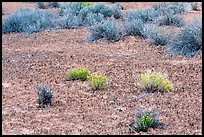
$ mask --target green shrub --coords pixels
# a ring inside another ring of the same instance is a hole
[[[93,4],[93,2],[80,2],[80,4],[87,6],[92,6]]]
[[[89,69],[85,68],[76,68],[74,69],[70,69],[66,71],[66,75],[68,80],[80,80],[84,81],[88,78],[87,77],[90,73]]]
[[[88,76],[88,80],[89,80],[93,90],[99,90],[104,88],[106,84],[108,79],[107,78],[107,77],[100,74],[94,73],[93,73]]]
[[[166,92],[166,91],[168,92],[172,90],[173,88],[170,82],[166,77],[166,76],[162,74],[159,72],[148,71],[145,73],[140,75],[139,79],[138,80],[139,84],[143,87],[145,91],[149,92],[153,92],[157,90],[161,91],[162,92]]]
[[[154,110],[152,110],[148,112],[149,111],[139,112],[134,116],[136,117],[134,123],[129,125],[129,126],[131,129],[131,130],[139,132],[142,131],[147,131],[149,127],[150,128],[157,128],[158,126],[164,124],[160,122],[158,118],[159,114],[158,112],[153,109]]]
[[[50,104],[51,104],[51,100],[53,96],[52,92],[47,85],[43,83],[42,85],[38,84],[36,84],[36,88],[37,88],[36,92],[38,96],[37,100],[35,101],[40,105],[42,105],[47,107],[49,103]]]

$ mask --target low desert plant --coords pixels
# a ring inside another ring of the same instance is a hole
[[[83,22],[82,18],[79,17],[79,16],[69,13],[61,17],[59,23],[58,21],[58,26],[59,24],[60,28],[65,29],[69,29],[78,28],[82,26],[83,25],[82,20]]]
[[[80,80],[84,81],[88,78],[87,77],[90,73],[89,69],[87,68],[73,68],[75,69],[70,69],[66,71],[66,76],[68,80]]]
[[[87,38],[88,41],[92,41],[100,39],[102,39],[108,42],[114,42],[119,40],[121,36],[120,28],[119,27],[115,20],[107,20],[105,21],[104,21],[95,25],[90,27],[88,31],[90,32],[90,34]]]
[[[123,22],[123,27],[124,25],[126,35],[129,36],[129,35],[134,36],[143,36],[143,31],[144,25],[143,21],[139,20],[135,20],[137,19]]]
[[[126,16],[128,19],[129,20],[136,20],[134,19],[138,20],[141,20],[145,23],[149,21],[153,21],[156,17],[158,17],[159,14],[158,13],[155,9],[151,8],[147,8],[149,9],[141,9],[131,10],[127,11]]]
[[[181,27],[185,25],[185,23],[183,17],[180,15],[175,15],[167,14],[169,15],[160,16],[162,17],[158,18],[157,23],[159,26],[164,25],[174,26]]]
[[[198,2],[193,2],[191,3],[192,9],[193,10],[198,10]]]
[[[52,92],[47,85],[43,83],[44,84],[39,85],[41,84],[36,84],[36,88],[37,88],[36,92],[38,97],[36,101],[39,105],[48,106],[48,104],[51,104],[51,101],[53,96]]]
[[[49,6],[59,8],[60,6],[61,5],[57,2],[49,2]]]
[[[159,72],[156,72],[154,71],[149,70],[145,73],[140,75],[138,81],[139,84],[145,91],[150,92],[154,92],[158,90],[158,91],[163,92],[167,92],[172,91],[173,87],[171,84],[171,82],[167,79],[165,75]]]
[[[63,16],[67,14],[71,14],[77,16],[79,14],[80,10],[84,8],[85,7],[87,7],[85,5],[81,4],[78,2],[68,2],[70,3],[66,3],[60,4],[60,9],[59,13],[62,17]]]
[[[146,132],[148,129],[149,128],[153,128],[153,129],[158,127],[158,126],[162,124],[159,120],[158,118],[159,114],[157,110],[156,112],[156,109],[154,109],[150,111],[141,111],[137,113],[136,112],[135,119],[134,123],[129,125],[130,129],[137,132],[144,131]]]
[[[156,3],[153,3],[152,8],[153,8],[159,12],[159,15],[164,15],[173,14],[177,14],[187,12],[188,8],[187,10],[187,3],[185,2],[160,2]]]
[[[104,88],[106,84],[108,79],[107,78],[107,77],[100,74],[94,73],[91,74],[87,77],[90,83],[90,85],[91,85],[93,90],[99,90]]]
[[[87,6],[92,6],[93,4],[93,2],[80,2],[80,4]]]
[[[168,48],[169,53],[175,54],[188,56],[192,56],[198,53],[202,53],[202,20],[197,18],[192,22],[193,23],[188,24],[182,28],[180,32],[179,31],[175,39],[172,39],[167,46]]]
[[[46,8],[46,4],[43,2],[36,2],[36,5],[41,9],[45,9]]]
[[[162,46],[167,44],[169,42],[168,33],[165,33],[165,29],[163,28],[157,27],[159,26],[151,25],[145,25],[145,26],[142,32],[143,32],[143,37],[148,39],[154,43],[152,44],[158,45],[156,46],[161,45],[162,45]]]
[[[63,21],[61,22],[66,22],[66,23],[61,23],[66,25],[65,26],[62,25],[62,28],[72,28],[68,26],[91,26],[103,21],[113,16],[115,18],[120,18],[121,16],[120,8],[117,6],[111,8],[111,7],[106,6],[103,4],[95,4],[92,6],[85,6],[85,5],[78,2],[79,3],[75,2],[71,3],[61,4],[60,9],[60,15],[63,16],[62,19]],[[73,24],[75,22],[78,24]],[[65,24],[69,24],[67,25]],[[66,27],[67,26],[69,27]]]
[[[18,10],[4,19],[3,18],[2,25],[2,31],[3,33],[18,32],[22,32],[29,33],[38,32],[43,30],[48,29],[52,27],[52,17],[53,17],[51,13],[45,11],[41,11],[33,9],[22,9]]]

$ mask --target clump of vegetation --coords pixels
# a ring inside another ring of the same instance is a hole
[[[52,27],[52,17],[53,17],[51,13],[45,11],[41,11],[33,9],[20,9],[15,12],[7,17],[3,19],[2,24],[2,31],[3,33],[18,32],[22,32],[29,33],[38,32],[43,30],[48,29]]]
[[[94,73],[91,74],[87,77],[91,85],[93,90],[99,90],[104,88],[106,84],[108,79],[107,78],[107,77],[100,74]]]
[[[61,7],[59,6],[61,5],[57,2],[49,2],[49,6],[57,8]]]
[[[155,72],[150,70],[145,73],[140,75],[138,81],[139,84],[145,91],[150,92],[160,91],[161,92],[167,92],[172,91],[173,87],[171,84],[171,82],[167,79],[165,75],[159,72]]]
[[[93,4],[93,2],[80,2],[80,4],[87,6],[92,6]]]
[[[174,54],[189,56],[192,56],[198,53],[201,53],[202,55],[202,20],[197,18],[192,23],[187,25],[182,28],[180,32],[179,31],[176,37],[176,38],[169,42],[169,44],[167,45],[169,53]]]
[[[134,131],[138,132],[142,131],[146,132],[148,129],[149,128],[154,128],[152,129],[159,127],[157,126],[161,125],[161,123],[158,118],[159,114],[157,110],[156,112],[154,109],[148,112],[149,111],[146,111],[140,112],[136,113],[135,120],[133,124],[129,124],[129,128]]]
[[[47,85],[43,83],[42,85],[38,84],[36,84],[36,88],[37,88],[36,92],[38,97],[36,101],[39,105],[43,106],[48,107],[49,104],[50,106],[52,99],[53,95],[52,92]]]
[[[159,14],[158,13],[155,9],[151,8],[147,8],[149,9],[141,9],[131,10],[127,11],[126,16],[130,22],[130,20],[140,20],[144,22],[142,23],[145,23],[149,21],[153,21],[156,17],[158,17]]]
[[[156,46],[160,45],[164,46],[165,45],[169,42],[168,35],[168,33],[165,33],[165,29],[163,28],[157,27],[159,26],[151,25],[145,25],[145,26],[142,32],[143,32],[143,37],[149,39],[150,39],[150,41],[154,42],[152,43],[156,45]]]
[[[185,23],[183,17],[180,15],[173,15],[169,14],[167,15],[161,16],[157,21],[157,22],[159,26],[164,25],[174,26],[181,27],[185,25]]]
[[[157,2],[152,4],[152,8],[153,8],[158,11],[160,15],[176,14],[181,13],[187,12],[187,3],[185,2]]]
[[[120,18],[121,16],[120,8],[117,5],[111,8],[102,4],[95,4],[92,6],[85,6],[85,5],[78,2],[73,2],[71,3],[61,4],[60,9],[60,15],[63,16],[67,16],[69,13],[69,16],[76,16],[77,23],[78,22],[80,21],[81,26],[88,26],[93,25],[99,22],[101,22],[106,19],[111,17],[112,16],[115,18]],[[69,20],[68,18],[66,19]]]
[[[70,69],[66,71],[66,76],[68,80],[82,80],[83,81],[87,80],[87,76],[90,74],[90,70],[87,68],[73,68],[75,69]]]
[[[136,20],[127,21],[123,22],[124,28],[125,28],[125,32],[127,36],[131,35],[132,36],[143,36],[143,31],[144,25],[143,21],[139,20],[134,19]]]
[[[118,25],[115,20],[107,20],[90,27],[88,31],[90,32],[90,34],[87,38],[88,41],[96,41],[94,40],[102,39],[108,42],[113,42],[117,41],[121,38],[121,34],[120,29]]]
[[[198,2],[193,2],[191,3],[192,9],[193,10],[197,11],[198,9]]]
[[[45,9],[46,7],[45,3],[43,2],[36,2],[37,6],[41,9]]]

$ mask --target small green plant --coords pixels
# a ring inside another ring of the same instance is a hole
[[[147,71],[147,73],[141,74],[138,81],[140,85],[144,88],[145,91],[149,92],[153,92],[157,90],[161,91],[162,92],[166,92],[166,91],[168,92],[172,90],[173,88],[170,82],[166,77],[165,75],[160,73],[160,72]]]
[[[93,90],[99,90],[104,88],[106,84],[108,79],[107,78],[107,77],[100,74],[94,73],[91,74],[87,77],[90,82],[91,85]]]
[[[136,113],[135,118],[135,120],[133,124],[129,124],[129,126],[131,129],[131,130],[139,132],[142,131],[147,131],[149,127],[150,128],[154,128],[153,129],[158,127],[158,126],[162,124],[163,123],[159,122],[158,115],[159,117],[159,113],[154,109],[154,110],[141,112]]]
[[[87,77],[90,73],[89,69],[85,68],[73,68],[75,69],[70,69],[66,71],[66,75],[68,80],[80,80],[84,81],[88,78]]]
[[[47,85],[43,83],[42,85],[38,84],[36,84],[36,88],[37,88],[36,92],[38,96],[37,100],[35,101],[40,105],[42,105],[46,107],[49,105],[47,104],[51,104],[51,101],[53,96],[52,92]]]
[[[93,2],[80,2],[80,4],[87,6],[92,6],[93,4]]]

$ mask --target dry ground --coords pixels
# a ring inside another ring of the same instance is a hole
[[[166,53],[164,47],[154,48],[150,42],[138,37],[126,37],[119,41],[108,45],[103,42],[86,43],[84,39],[87,35],[86,29],[82,28],[81,29],[46,31],[29,35],[12,33],[2,35],[2,133],[5,134],[151,134],[155,135],[160,134],[201,134],[202,124],[202,83],[202,61],[200,56],[195,56],[192,58],[188,58],[180,56],[171,56]],[[138,98],[141,92],[136,82],[137,76],[146,70],[151,68],[167,74],[175,89],[173,92],[164,94],[157,93],[151,94]],[[156,108],[160,111],[160,120],[166,125],[161,129],[151,129],[147,132],[134,133],[130,131],[127,125],[134,119],[137,107]],[[104,90],[98,91],[93,91],[87,82],[75,81],[66,81],[64,73],[67,69],[75,67],[86,67],[93,71],[105,74],[109,79],[108,84]],[[53,102],[49,109],[38,109],[35,101],[36,97],[34,83],[42,83],[47,82],[53,92],[54,96]],[[30,5],[29,3],[20,3],[16,4],[12,3],[3,3],[3,7],[10,6],[18,7]],[[203,13],[198,11],[193,14],[195,15]]]

